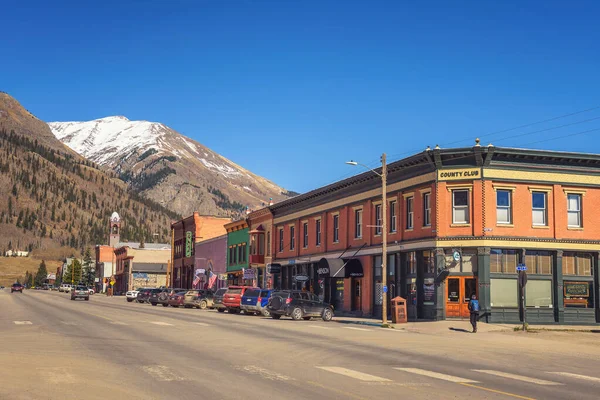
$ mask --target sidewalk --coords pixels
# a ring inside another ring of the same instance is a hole
[[[472,328],[468,319],[463,320],[458,319],[454,320],[434,321],[424,321],[395,324],[389,324],[396,329],[403,330],[408,332],[428,334],[437,334],[454,331],[463,332],[470,332]],[[600,333],[600,325],[575,326],[567,325],[529,325],[529,331],[570,331],[593,332]],[[513,331],[517,327],[521,328],[521,324],[491,324],[479,322],[478,327],[478,333],[495,332],[508,332]],[[367,318],[345,317],[336,317],[332,320],[337,323],[363,325],[381,327],[381,320]]]

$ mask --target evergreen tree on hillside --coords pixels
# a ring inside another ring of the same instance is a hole
[[[39,268],[35,277],[35,285],[37,286],[41,286],[46,281],[48,273],[46,265],[44,259],[40,264]]]
[[[91,256],[91,250],[88,246],[85,251],[83,262],[83,277],[82,282],[87,286],[93,286],[94,282],[95,274],[94,263]]]

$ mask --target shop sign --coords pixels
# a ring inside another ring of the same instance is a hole
[[[196,269],[195,275],[199,275],[207,273],[206,272],[206,270],[204,269]]]
[[[329,267],[320,267],[322,268],[318,268],[317,271],[318,275],[323,275],[325,276],[330,274],[330,270]]]
[[[296,260],[289,260],[288,263],[290,265],[294,265],[296,262]]]
[[[243,279],[247,280],[251,280],[255,279],[255,270],[251,269],[244,269],[243,272]]]
[[[192,232],[187,230],[186,235],[186,236],[185,257],[191,257],[192,255],[192,245],[193,247]]]
[[[267,267],[267,273],[272,274],[282,273],[281,272],[281,264],[268,264]]]
[[[434,301],[435,289],[435,285],[433,284],[424,284],[424,302],[432,302]]]
[[[458,251],[454,251],[453,253],[453,257],[454,261],[459,262],[461,258],[460,252]]]
[[[293,278],[298,282],[304,282],[309,281],[310,278],[306,275],[297,275]]]
[[[438,170],[438,181],[451,181],[456,180],[477,179],[481,177],[481,168],[464,168],[462,169],[458,169]]]
[[[227,279],[227,274],[218,274],[218,280],[222,281],[226,281]]]

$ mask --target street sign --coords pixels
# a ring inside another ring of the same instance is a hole
[[[458,251],[454,251],[453,253],[453,257],[456,262],[459,262],[461,258],[461,256],[459,252]]]
[[[383,286],[383,292],[386,293],[388,292],[388,287],[387,286]]]
[[[517,271],[527,271],[527,266],[525,264],[521,263],[519,263],[516,268]]]
[[[305,282],[310,280],[309,276],[305,275],[297,275],[293,278],[298,282]]]

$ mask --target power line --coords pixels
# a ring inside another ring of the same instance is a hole
[[[525,136],[548,131],[562,128],[566,127],[580,124],[600,119],[600,117],[597,117],[589,119],[575,122],[555,127],[552,127],[536,131],[510,136],[498,139],[501,142],[506,140]]]
[[[523,144],[524,146],[541,143],[555,140],[562,139],[567,137],[571,137],[586,134],[591,132],[600,131],[600,128],[594,128],[596,129],[592,129],[588,130],[560,136],[541,140],[527,143]]]

